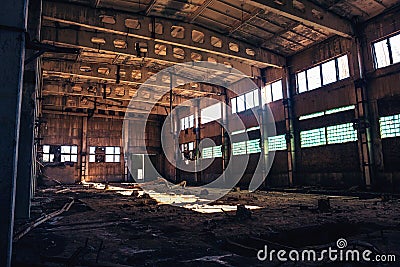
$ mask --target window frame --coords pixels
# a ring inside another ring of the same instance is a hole
[[[390,34],[385,36],[386,37],[379,38],[371,42],[371,50],[373,58],[373,62],[374,68],[375,70],[385,68],[400,63],[400,60],[396,62],[394,62],[393,56],[392,45],[390,39],[397,36],[400,36],[400,32],[395,32]],[[377,60],[375,45],[376,44],[381,42],[385,41],[386,41],[386,45],[388,50],[389,64],[381,67],[378,67]]]
[[[67,145],[65,144],[61,145],[43,144],[42,147],[42,153],[41,151],[42,157],[42,162],[49,163],[54,162],[58,162],[63,163],[68,162],[77,163],[79,159],[78,156],[78,145],[73,144],[71,145]],[[69,149],[69,153],[63,152],[63,147],[68,147]],[[44,147],[46,146],[50,147],[49,148],[49,152],[44,152]],[[54,150],[59,150],[59,152],[56,160],[56,153],[54,153]],[[69,160],[63,160],[64,156],[69,156]],[[73,148],[75,148],[76,153],[73,153]],[[71,160],[74,155],[76,160]],[[45,161],[45,155],[47,155],[47,159]],[[51,155],[53,155],[53,157],[51,160]],[[53,153],[50,152],[53,151]]]
[[[231,113],[233,114],[237,113],[235,114],[241,113],[254,108],[259,108],[260,104],[260,103],[262,103],[262,93],[261,96],[261,102],[260,101],[260,96],[259,91],[258,93],[259,88],[256,88],[252,90],[236,96],[231,98],[230,97],[231,109]],[[252,96],[253,102],[252,100],[253,106],[250,106],[248,102],[247,104],[246,98],[250,93]],[[239,98],[243,103],[243,109],[238,109]]]
[[[121,163],[121,147],[119,146],[95,146],[91,145],[90,147],[89,145],[89,163]],[[107,160],[107,156],[111,156],[113,157],[113,161],[109,161]],[[109,153],[106,151],[110,148],[113,148],[113,153]],[[95,153],[100,149],[104,151],[104,155],[103,153]],[[119,153],[115,153],[115,152],[116,147],[117,149],[118,147]],[[118,156],[119,161],[116,161],[116,156]],[[102,160],[97,161],[97,158],[102,158]],[[94,148],[94,150],[91,149]]]
[[[348,79],[351,77],[351,71],[349,63],[349,57],[348,53],[344,53],[336,56],[332,58],[322,61],[317,64],[312,65],[299,71],[295,72],[294,77],[295,75],[296,93],[296,94],[300,94],[315,90],[317,90],[326,86],[328,86],[340,81]],[[322,67],[323,64],[330,62],[330,61],[334,61],[335,63],[335,68],[336,80],[332,82],[325,84],[324,83],[324,77]],[[309,73],[308,75],[309,70],[316,68],[317,67],[319,68],[319,72],[320,86],[312,89],[310,89],[309,82]],[[344,56],[348,57],[347,58],[347,63],[348,77],[347,77],[340,79],[339,70],[339,66],[338,62],[339,58],[341,58]],[[300,92],[299,82],[298,75],[304,72],[305,78],[305,86],[306,86],[305,90]]]

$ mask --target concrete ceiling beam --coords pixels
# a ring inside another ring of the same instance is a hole
[[[121,39],[130,37],[140,41],[145,42],[152,40],[158,43],[190,50],[199,53],[207,53],[210,57],[215,56],[223,57],[227,61],[231,61],[235,60],[250,65],[264,67],[262,66],[282,67],[285,62],[284,57],[266,50],[241,41],[231,37],[208,30],[199,26],[188,23],[159,18],[152,18],[137,14],[131,14],[107,10],[98,9],[65,3],[44,2],[43,7],[43,20],[77,27],[102,33],[111,33],[115,35],[120,35]],[[204,37],[201,42],[196,42],[192,40],[192,31],[194,30],[203,33]],[[175,38],[171,32],[176,32],[184,31],[182,38]],[[239,48],[237,52],[230,49],[230,43],[236,44]],[[153,32],[156,27],[163,27],[163,33]],[[215,42],[218,38],[222,43],[221,47],[215,46]]]

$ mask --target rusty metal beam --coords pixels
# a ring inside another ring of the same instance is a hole
[[[142,41],[131,37],[124,37],[124,41],[128,44],[126,48],[119,48],[114,46],[113,41],[116,40],[121,40],[120,36],[110,33],[98,33],[94,31],[86,31],[68,28],[59,28],[44,26],[42,29],[42,36],[43,42],[62,46],[78,48],[87,51],[98,53],[102,53],[103,52],[116,55],[120,54],[125,56],[129,56],[138,61],[148,60],[172,65],[178,63],[183,63],[193,61],[190,57],[193,52],[189,49],[184,49],[186,57],[184,58],[176,58],[173,53],[174,46],[166,44],[164,48],[167,52],[165,56],[157,52],[158,42],[151,40],[147,41],[147,51],[145,57],[139,57],[131,47],[131,45]],[[206,62],[210,56],[220,63],[227,63],[231,64],[233,68],[240,71],[249,77],[256,77],[260,75],[259,67],[244,63],[237,60],[229,59],[204,52],[200,52],[196,51],[195,53],[200,55]],[[106,41],[102,44],[94,43],[90,40],[93,38],[97,38]],[[228,68],[226,73],[230,73]]]
[[[230,35],[238,30],[243,26],[250,22],[252,20],[257,17],[257,15],[264,11],[262,9],[258,9],[254,12],[253,12],[245,19],[238,24],[233,26],[229,31],[229,33]]]
[[[351,22],[329,11],[323,9],[312,2],[307,0],[282,0],[278,1],[260,0],[249,0],[247,3],[265,10],[291,19],[299,22],[305,25],[323,29],[343,37],[349,38],[353,36],[353,30]]]
[[[188,19],[189,22],[192,23],[203,13],[206,8],[212,4],[214,0],[205,0],[202,5],[198,7],[194,13]]]
[[[153,9],[157,2],[157,0],[151,0],[151,1],[145,12],[145,15],[148,16]]]
[[[102,84],[107,83],[107,86],[124,87],[130,87],[137,88],[145,82],[153,75],[149,73],[150,69],[144,67],[140,68],[132,66],[121,66],[120,72],[125,72],[125,76],[120,78],[120,84],[116,84],[117,79],[116,78],[117,66],[103,63],[96,63],[80,62],[43,60],[42,67],[44,80],[51,80],[55,78],[76,81],[79,83],[90,81],[93,83],[97,83]],[[173,88],[176,95],[181,95],[182,93],[190,93],[193,97],[197,96],[216,95],[220,94],[220,89],[204,84],[198,84],[198,88],[193,89],[190,84],[187,84]],[[141,79],[135,79],[132,74],[134,71],[141,71],[142,75]],[[152,86],[153,90],[168,88],[168,82],[166,82],[164,86]],[[186,74],[175,73],[177,79],[181,78],[190,79],[190,77],[182,76]],[[164,79],[159,74],[156,79]],[[103,72],[98,71],[103,68]],[[230,78],[231,82],[234,79]],[[237,77],[237,79],[244,77]],[[210,72],[208,75],[212,75]]]
[[[163,44],[188,50],[198,53],[205,53],[211,57],[219,56],[226,61],[239,61],[248,65],[264,67],[265,66],[280,67],[284,65],[284,58],[281,56],[243,42],[228,36],[211,31],[204,28],[187,23],[158,18],[155,21],[148,17],[139,15],[132,15],[111,10],[103,10],[61,3],[44,2],[43,15],[44,20],[78,27],[82,30],[89,30],[98,32],[100,34],[112,34],[121,39],[129,38],[134,39],[138,42],[150,42]],[[190,36],[193,29],[204,33],[204,43],[194,43]],[[173,26],[179,26],[184,28],[185,33],[182,39],[173,37],[170,32]],[[161,23],[163,26],[163,34],[152,34],[150,26],[153,23]],[[127,28],[126,21],[130,19],[136,20],[141,23],[139,29]],[[211,44],[211,37],[218,37],[223,43],[222,47],[216,47]],[[228,49],[230,41],[239,45],[239,52],[234,52]],[[109,20],[116,22],[114,24],[101,22],[105,15],[106,17],[113,18]],[[246,53],[246,47],[255,51],[255,55],[253,56]],[[186,54],[184,61],[190,61],[190,53]]]

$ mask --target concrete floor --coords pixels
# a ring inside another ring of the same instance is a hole
[[[240,204],[262,207],[251,211],[251,216],[237,216],[235,211],[218,212],[206,214],[183,208],[159,204],[151,198],[125,195],[109,190],[89,189],[81,185],[59,186],[39,190],[33,202],[31,222],[44,214],[48,214],[59,209],[73,198],[75,201],[70,210],[38,226],[14,244],[14,266],[262,266],[388,266],[386,265],[360,263],[298,262],[261,262],[256,258],[257,251],[267,244],[273,248],[315,248],[334,243],[340,238],[345,238],[350,245],[373,248],[385,254],[395,254],[400,261],[400,203],[399,199],[377,198],[362,198],[356,197],[258,191],[253,193],[245,191],[232,192],[213,204],[235,207]],[[324,211],[318,210],[317,201],[322,198],[329,198],[331,209]],[[16,231],[23,229],[27,222],[17,222]],[[390,266],[399,266],[395,263]]]

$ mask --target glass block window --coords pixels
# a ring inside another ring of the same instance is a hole
[[[298,93],[301,93],[319,88],[323,85],[327,85],[346,78],[350,77],[349,64],[347,55],[344,55],[337,58],[332,59],[328,61],[310,68],[304,71],[302,71],[296,74],[297,89]]]
[[[300,132],[301,146],[302,147],[311,147],[316,146],[325,145],[326,143],[325,126],[324,128],[321,128],[303,131]]]
[[[222,154],[221,145],[217,146],[216,146],[204,148],[202,150],[202,157],[203,159],[212,158],[222,157]]]
[[[255,139],[253,140],[248,140],[247,143],[247,154],[259,153],[261,152],[260,139]]]
[[[232,114],[241,112],[258,106],[259,104],[259,98],[258,89],[256,89],[242,95],[240,95],[231,99],[232,110]]]
[[[287,145],[285,137],[285,135],[279,135],[275,136],[272,136],[268,137],[268,150],[271,151],[285,150],[287,149]]]
[[[221,103],[216,103],[201,110],[201,124],[203,124],[217,120],[221,118]]]
[[[190,128],[194,127],[194,115],[191,115],[183,118],[182,117],[180,122],[181,124],[181,130],[189,129]]]
[[[380,126],[381,138],[398,137],[400,137],[400,113],[396,115],[381,117],[379,120]]]
[[[75,145],[43,145],[42,161],[45,162],[77,162],[78,160],[78,153],[77,146]]]
[[[213,147],[206,147],[208,148],[203,148],[202,151],[202,158],[204,159],[213,158]]]
[[[278,81],[265,85],[262,89],[262,103],[264,104],[283,99],[283,95],[282,80],[278,80]]]
[[[237,142],[232,144],[232,154],[235,155],[242,155],[246,154],[246,141],[241,141],[243,142]]]
[[[351,123],[344,123],[346,124],[342,124],[333,126],[328,126],[327,129],[327,143],[329,144],[333,144],[350,142],[357,141],[357,131],[353,129],[353,124]]]
[[[222,152],[221,145],[219,146],[214,146],[213,149],[213,156],[214,158],[221,157],[222,157]]]
[[[373,47],[374,60],[375,64],[375,68],[382,68],[390,65],[395,64],[400,62],[400,34],[399,34],[392,36],[383,40],[373,43],[372,47]]]

